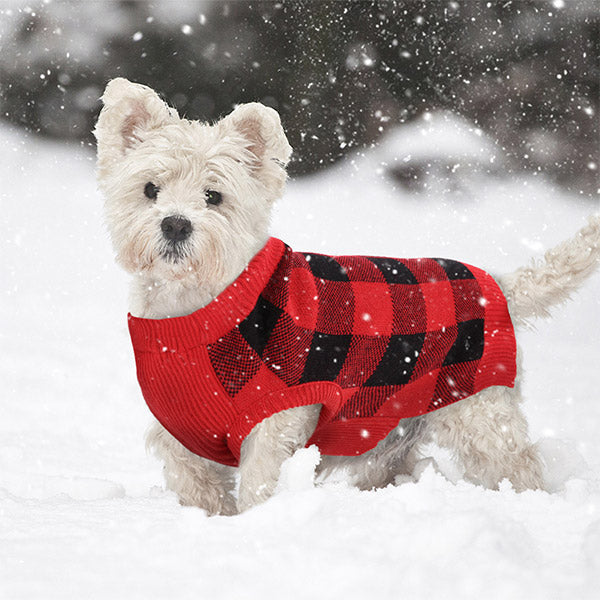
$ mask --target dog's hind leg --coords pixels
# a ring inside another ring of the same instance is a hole
[[[428,424],[431,428],[436,442],[452,451],[465,468],[465,479],[492,489],[497,489],[500,482],[507,477],[516,491],[543,488],[542,464],[536,449],[529,441],[526,420],[519,407],[520,395],[518,389],[496,386],[484,390],[476,395],[443,408],[428,415]]]
[[[236,514],[236,505],[232,492],[235,484],[233,474],[233,468],[218,464],[196,455],[189,451],[164,429],[160,423],[155,422],[148,432],[146,439],[146,446],[158,457],[164,461],[164,475],[167,487],[176,493],[181,504],[188,506],[195,506],[206,510],[209,515],[231,515]]]
[[[417,462],[423,458],[419,452],[420,447],[429,440],[426,415],[402,420],[397,427],[393,430],[371,450],[359,456],[354,457],[342,456],[323,456],[317,470],[318,475],[326,477],[336,470],[346,469],[351,477],[352,484],[360,489],[365,490],[384,487],[394,482],[399,475],[411,476]]]
[[[320,415],[321,404],[292,408],[276,413],[256,425],[242,443],[240,458],[240,485],[238,501],[238,508],[240,512],[264,501],[272,495],[279,477],[282,463],[298,449],[304,447],[314,431]]]

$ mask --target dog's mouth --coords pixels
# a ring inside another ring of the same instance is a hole
[[[169,242],[162,247],[160,254],[161,258],[166,262],[174,265],[180,263],[189,256],[190,252],[189,246],[187,243],[173,242]]]

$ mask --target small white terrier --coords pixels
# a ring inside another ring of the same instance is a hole
[[[149,88],[120,78],[109,82],[103,97],[104,104],[95,132],[98,142],[98,180],[106,199],[106,215],[118,262],[132,274],[131,313],[135,318],[162,320],[189,315],[209,305],[244,272],[248,264],[267,243],[270,212],[273,204],[283,193],[291,150],[276,112],[259,104],[243,104],[213,126],[181,118]],[[419,448],[432,440],[451,451],[462,464],[466,479],[493,489],[506,477],[517,490],[544,488],[540,458],[528,439],[527,424],[519,407],[520,397],[518,381],[514,388],[496,384],[460,401],[416,417],[405,419],[372,449],[358,456],[323,456],[319,469],[323,474],[337,467],[347,467],[355,485],[362,489],[385,486],[400,475],[412,475],[419,458]],[[211,514],[235,514],[269,498],[275,488],[283,461],[308,443],[320,419],[321,402],[279,411],[254,424],[239,448],[239,492],[235,494],[235,468],[200,457],[186,448],[157,421],[149,432],[146,442],[164,462],[167,486],[177,493],[181,504],[199,506]],[[547,253],[543,262],[500,279],[514,324],[523,324],[527,318],[547,316],[548,308],[564,301],[596,267],[600,253],[600,218],[594,217],[575,237]]]

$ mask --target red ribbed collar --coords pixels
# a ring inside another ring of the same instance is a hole
[[[161,319],[146,319],[128,315],[129,330],[134,348],[138,351],[152,351],[165,352],[205,345],[215,341],[224,335],[251,312],[286,249],[286,245],[281,240],[271,237],[263,248],[257,253],[237,279],[212,301],[204,307],[187,316]]]

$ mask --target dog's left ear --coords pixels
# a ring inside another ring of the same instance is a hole
[[[102,97],[103,105],[94,133],[98,143],[98,158],[100,167],[121,159],[128,152],[146,139],[151,132],[159,129],[178,117],[177,112],[167,106],[151,88],[143,85],[131,82],[123,78],[116,78],[109,82]]]
[[[274,200],[282,194],[287,175],[285,170],[290,158],[292,150],[284,132],[278,113],[273,109],[258,103],[247,103],[239,106],[231,113],[218,123],[225,136],[232,134],[243,139],[249,157],[248,166],[254,175],[261,181],[272,196],[268,200]]]

